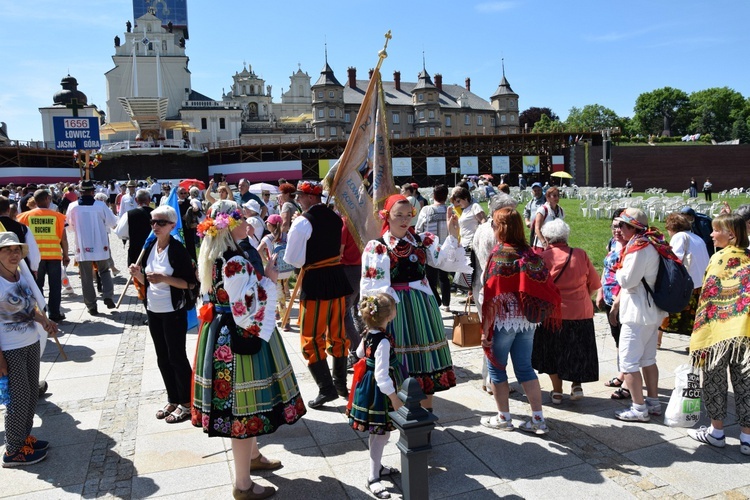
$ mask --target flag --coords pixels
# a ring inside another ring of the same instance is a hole
[[[376,213],[383,206],[387,197],[397,192],[393,178],[390,157],[390,150],[386,125],[385,100],[380,77],[379,65],[374,70],[345,148],[340,159],[329,172],[324,181],[330,194],[335,197],[335,203],[342,216],[345,216],[351,232],[361,251],[368,240],[379,238],[382,222]]]
[[[180,215],[180,210],[177,193],[178,185],[172,188],[166,203],[174,209],[177,215],[177,220],[175,226],[170,233],[173,237],[185,245],[184,234],[182,224],[182,218]],[[188,330],[198,326],[197,312],[194,305],[188,312]],[[144,249],[155,239],[155,235],[152,229],[144,244]]]

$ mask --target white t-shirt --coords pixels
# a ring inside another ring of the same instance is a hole
[[[677,257],[681,259],[688,269],[689,274],[693,280],[694,288],[701,288],[704,275],[710,259],[704,240],[697,235],[689,231],[682,231],[673,235],[670,241],[670,246]],[[689,259],[685,258],[689,253]]]
[[[149,283],[147,291],[147,306],[149,311],[157,313],[166,313],[174,311],[171,294],[171,286],[165,283]],[[168,246],[160,252],[157,251],[157,246],[155,243],[147,259],[144,274],[153,272],[170,276],[175,272],[168,260]]]
[[[21,348],[31,345],[39,339],[34,320],[36,303],[30,287],[22,275],[18,282],[12,282],[0,277],[0,347],[3,351]]]
[[[458,220],[460,232],[460,242],[463,247],[471,247],[474,235],[475,232],[480,223],[476,216],[481,213],[484,213],[480,205],[475,202],[473,202],[463,210]]]

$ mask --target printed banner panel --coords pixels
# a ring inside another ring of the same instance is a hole
[[[530,174],[535,173],[540,173],[540,161],[539,156],[523,156],[523,169],[524,173]]]
[[[302,178],[302,164],[301,160],[290,160],[286,161],[266,162],[253,162],[237,163],[209,166],[208,171],[210,177],[217,173],[225,174],[228,183],[236,183],[242,178],[246,178],[250,183],[261,182],[268,182],[277,183],[279,178],[284,178],[290,181],[297,180]],[[334,164],[336,160],[327,160]]]
[[[446,175],[446,162],[444,157],[427,157],[427,175],[434,176],[441,176]]]
[[[412,158],[392,158],[392,175],[395,177],[408,177],[412,176]]]
[[[462,175],[478,175],[478,157],[474,156],[470,157],[460,157],[460,166]]]
[[[509,156],[491,156],[492,164],[492,174],[510,173],[510,160]]]

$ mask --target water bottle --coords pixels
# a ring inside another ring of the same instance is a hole
[[[7,406],[10,400],[10,394],[8,390],[8,379],[7,375],[0,377],[0,405],[4,405]]]

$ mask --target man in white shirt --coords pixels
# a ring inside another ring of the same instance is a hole
[[[136,200],[136,194],[137,182],[133,179],[129,179],[126,185],[127,187],[127,193],[122,196],[119,207],[118,212],[118,217],[121,217],[130,210],[137,208],[138,204]]]
[[[110,309],[117,307],[113,300],[114,288],[109,264],[110,250],[108,233],[117,225],[117,218],[105,203],[94,199],[94,185],[92,181],[81,181],[81,196],[79,200],[70,204],[67,213],[67,222],[75,235],[76,247],[75,258],[79,265],[79,270],[82,286],[84,302],[91,315],[98,315],[96,291],[94,285],[93,263],[96,263],[103,288],[104,303]]]

